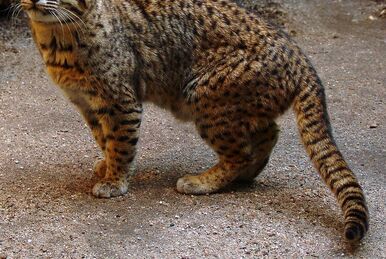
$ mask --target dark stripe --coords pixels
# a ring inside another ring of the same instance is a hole
[[[40,46],[41,49],[44,50],[48,50],[48,46],[45,44],[41,43]]]
[[[362,195],[358,193],[349,193],[344,199],[341,206],[343,209],[347,204],[347,203],[351,201],[355,201],[355,205],[360,205],[358,206],[366,207],[364,201],[364,199]]]
[[[134,0],[135,6],[136,4],[140,12],[147,21],[150,21],[151,19],[151,18],[148,13],[147,13],[145,8],[146,8],[142,2],[143,1]]]
[[[334,155],[339,155],[340,157],[340,152],[336,150],[331,150],[333,151],[330,151],[322,156],[323,157],[318,158],[317,160],[319,163]]]
[[[337,172],[338,172],[346,170],[350,171],[348,170],[350,169],[346,166],[342,166],[335,168],[329,171],[328,170],[325,176],[325,179],[328,180],[331,176],[332,175],[336,173]]]
[[[53,36],[49,45],[49,49],[50,48],[54,51],[55,51],[57,47],[57,43],[56,38],[57,37]]]
[[[314,145],[318,144],[318,143],[329,139],[328,136],[322,135],[322,136],[315,138],[314,139],[310,141],[305,143],[307,146]]]
[[[108,107],[104,107],[99,109],[95,112],[99,115],[104,115],[109,114],[107,115],[113,116],[115,115],[115,111],[112,109]]]
[[[311,109],[315,108],[316,104],[315,106],[315,103],[312,103],[308,104],[304,109],[303,107],[303,112],[304,114],[308,113]]]
[[[310,129],[306,129],[304,128],[301,133],[304,134],[318,134],[319,136],[324,135],[326,135],[325,130],[325,126],[321,124],[319,126],[311,130]]]
[[[71,11],[77,15],[79,17],[81,17],[83,14],[80,10],[73,6],[68,4],[67,6],[66,4],[66,9],[70,10]]]
[[[125,109],[124,105],[114,104],[114,108],[115,108],[119,111],[124,114],[139,113],[143,112],[142,111],[140,108],[140,110],[132,108],[133,109]]]
[[[59,46],[57,50],[57,51],[66,52],[72,52],[73,50],[73,46],[71,45],[65,45],[63,46]]]
[[[129,152],[125,150],[117,150],[116,152],[121,155],[125,156],[129,155]]]
[[[138,138],[135,138],[131,139],[128,143],[132,145],[136,145],[137,141],[138,143]]]
[[[366,225],[367,220],[367,216],[366,212],[356,209],[350,209],[345,216],[345,218],[353,217],[358,219],[362,221],[361,222],[365,224]],[[367,225],[366,228],[367,230]]]
[[[123,109],[122,112],[122,113],[127,114],[138,113],[136,114],[142,113],[142,110],[133,109],[129,109],[127,110]]]
[[[116,162],[121,164],[123,161],[121,158],[117,157],[115,157],[115,160]]]
[[[349,182],[348,182],[342,185],[336,189],[336,195],[338,195],[342,190],[352,187],[356,187],[361,189],[360,185],[357,182],[351,181]],[[332,187],[334,183],[331,183]],[[342,179],[337,179],[340,180]]]
[[[311,85],[311,88],[307,90],[307,91],[304,95],[300,96],[300,102],[304,102],[305,101],[311,96],[315,96],[316,94],[314,92],[315,88],[318,88],[317,93],[320,89],[320,85],[316,84],[312,84],[314,85]]]
[[[335,178],[331,178],[333,179],[330,181],[330,185],[333,189],[334,185],[339,185],[339,181],[340,183],[342,180],[346,180],[350,179],[348,180],[353,181],[355,182],[355,179],[352,178],[353,175],[352,174],[346,175],[348,174],[342,175],[343,174],[338,174]]]
[[[141,121],[138,119],[135,119],[131,120],[123,120],[119,123],[122,125],[132,125],[139,124]]]
[[[75,67],[73,66],[68,64],[66,59],[63,64],[51,62],[47,62],[46,65],[47,66],[57,68],[69,69],[73,69]]]
[[[89,121],[89,124],[91,129],[96,128],[101,126],[98,120],[94,119],[93,119]]]
[[[303,102],[309,98],[311,94],[309,93],[311,92],[307,92],[302,96],[301,96],[299,100],[301,101],[299,102]]]
[[[85,71],[78,62],[75,62],[74,64],[74,68],[80,73],[84,73]]]
[[[85,48],[88,46],[86,45],[83,43],[82,43],[78,33],[76,32],[74,33],[73,34],[75,38],[75,42],[76,41],[78,47],[81,48]]]
[[[121,142],[125,142],[129,140],[131,138],[128,136],[121,136],[117,138],[117,141]]]
[[[308,130],[317,125],[321,125],[320,121],[318,120],[311,120],[305,124],[303,128],[305,128],[302,131],[302,133],[304,133],[308,132]],[[313,132],[317,132],[319,131],[315,131]]]
[[[308,121],[311,120],[318,120],[316,119],[315,118],[316,114],[314,113],[310,113],[308,114],[304,114],[304,120]]]

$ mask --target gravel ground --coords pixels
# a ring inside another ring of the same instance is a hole
[[[342,215],[333,197],[310,164],[300,143],[291,111],[280,119],[282,134],[269,166],[254,184],[248,186],[234,185],[221,193],[208,196],[179,195],[175,190],[176,179],[187,173],[198,173],[214,164],[215,156],[203,143],[190,124],[180,124],[167,113],[151,105],[146,105],[138,158],[138,175],[133,179],[129,194],[123,197],[107,200],[94,198],[89,192],[96,181],[91,171],[94,159],[100,155],[92,138],[82,119],[46,76],[40,57],[22,20],[0,20],[0,257],[19,258],[130,258],[248,258],[319,257],[386,258],[385,214],[386,188],[385,166],[386,162],[386,19],[377,16],[385,5],[384,1],[285,0],[277,2],[281,5],[277,22],[286,26],[313,61],[325,84],[331,116],[337,142],[360,181],[367,195],[371,219],[371,230],[360,246],[354,248],[346,245],[342,237],[343,227]]]

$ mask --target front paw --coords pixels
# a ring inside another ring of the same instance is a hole
[[[126,180],[122,180],[114,181],[108,179],[104,179],[102,180],[96,184],[94,186],[92,191],[94,196],[101,198],[108,198],[120,196],[126,194],[128,190],[128,183]]]

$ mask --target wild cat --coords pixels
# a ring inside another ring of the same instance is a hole
[[[218,155],[218,163],[208,170],[198,175],[186,175],[177,181],[177,191],[188,194],[204,194],[216,192],[235,180],[253,180],[265,167],[278,138],[279,131],[275,119],[293,105],[301,138],[313,164],[337,198],[344,214],[346,239],[353,242],[361,239],[368,229],[368,212],[363,192],[356,178],[339,151],[332,136],[323,86],[313,67],[307,58],[289,37],[254,14],[227,0],[21,0],[21,6],[28,14],[33,37],[45,63],[48,73],[78,108],[85,119],[104,154],[104,158],[95,165],[95,173],[102,178],[93,188],[93,194],[98,197],[111,197],[125,194],[128,190],[128,180],[134,169],[134,162],[141,121],[142,103],[148,101],[169,110],[179,119],[193,121],[200,135]]]

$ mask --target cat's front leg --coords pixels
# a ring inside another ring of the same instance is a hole
[[[136,146],[139,136],[139,130],[141,122],[141,118],[142,108],[140,104],[133,100],[126,100],[122,101],[101,101],[95,108],[96,113],[102,126],[103,134],[106,138],[105,159],[106,172],[104,178],[99,181],[93,188],[93,194],[97,197],[108,198],[122,195],[126,193],[128,189],[128,180],[134,171],[134,162],[136,151]]]

